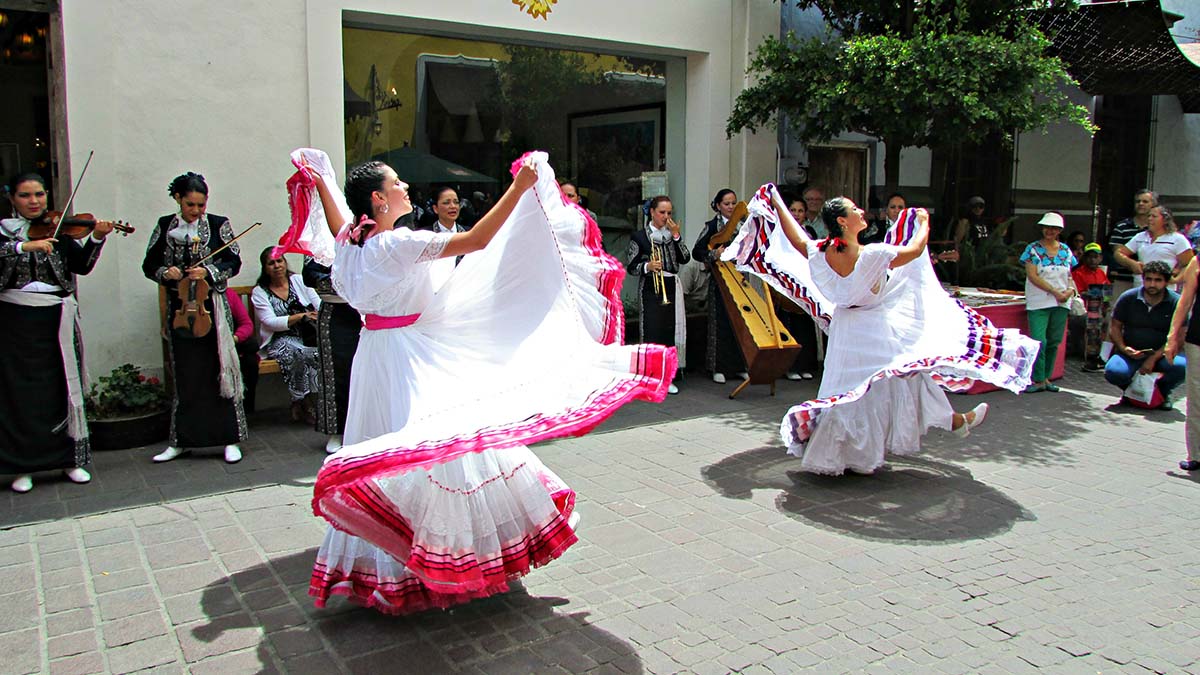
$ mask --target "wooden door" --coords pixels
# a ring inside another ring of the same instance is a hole
[[[847,196],[862,208],[867,209],[866,183],[868,154],[866,146],[818,146],[808,148],[809,170],[808,186],[820,187],[827,199],[837,196]]]

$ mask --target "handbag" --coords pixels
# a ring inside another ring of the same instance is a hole
[[[1161,377],[1162,373],[1152,373],[1144,374],[1139,372],[1134,374],[1131,383],[1124,391],[1124,398],[1130,403],[1138,407],[1155,408],[1161,405],[1164,399],[1156,384],[1157,380]]]
[[[1085,316],[1087,313],[1087,308],[1081,297],[1075,295],[1070,298],[1068,306],[1070,316]]]

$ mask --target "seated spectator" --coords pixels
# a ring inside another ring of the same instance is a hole
[[[252,294],[252,301],[259,320],[262,351],[267,357],[275,359],[279,364],[292,401],[291,413],[293,421],[305,421],[310,425],[315,424],[315,395],[318,391],[319,361],[316,339],[317,311],[321,302],[315,291],[305,286],[300,275],[291,273],[285,258],[270,258],[273,247],[267,247],[260,255],[261,271]]]
[[[259,358],[258,353],[260,346],[259,339],[255,335],[249,312],[241,298],[232,288],[227,288],[225,294],[234,322],[234,335],[244,386],[244,408],[246,413],[253,413],[255,409],[255,398],[258,379]]]
[[[1122,390],[1129,386],[1135,373],[1164,373],[1156,385],[1165,400],[1161,408],[1171,408],[1170,394],[1177,385],[1184,381],[1186,374],[1186,358],[1178,354],[1172,361],[1163,357],[1173,315],[1179,296],[1167,286],[1172,274],[1171,266],[1162,261],[1146,262],[1141,271],[1142,286],[1127,291],[1120,296],[1113,310],[1109,335],[1113,345],[1113,352],[1105,367],[1105,379]]]

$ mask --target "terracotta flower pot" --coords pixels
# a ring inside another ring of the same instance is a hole
[[[168,437],[170,421],[170,409],[125,417],[101,419],[88,419],[88,424],[92,450],[113,450],[140,447],[161,442]]]

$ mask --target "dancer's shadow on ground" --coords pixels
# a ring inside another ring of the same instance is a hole
[[[869,476],[850,474],[838,477],[822,476],[799,471],[800,460],[787,455],[781,446],[769,446],[737,454],[702,469],[704,480],[726,498],[748,499],[755,488],[781,491],[775,502],[780,511],[797,520],[832,531],[866,539],[926,543],[946,543],[991,537],[1008,531],[1017,522],[1036,519],[1032,514],[1001,492],[974,479],[969,471],[951,464],[915,457],[890,459],[888,465]]]
[[[407,616],[391,616],[333,597],[327,609],[316,609],[306,592],[316,549],[278,556],[269,562],[235,573],[206,587],[200,597],[201,609],[208,622],[195,625],[181,639],[187,660],[255,646],[261,672],[328,672],[375,673],[530,672],[583,672],[607,666],[611,672],[642,673],[644,667],[634,645],[589,623],[587,612],[569,612],[557,609],[570,601],[560,597],[533,597],[516,581],[508,593],[478,600],[447,611],[434,610]]]

